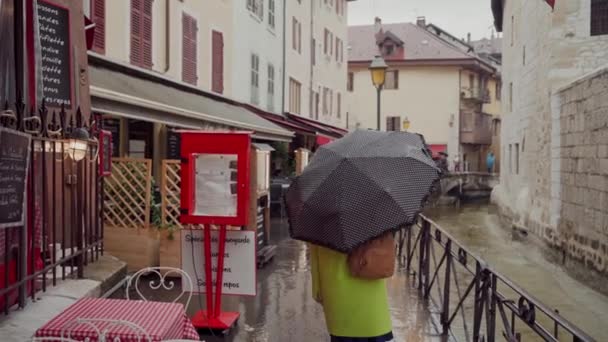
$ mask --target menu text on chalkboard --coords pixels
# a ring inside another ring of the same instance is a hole
[[[37,14],[41,54],[41,59],[43,94],[47,105],[52,106],[60,106],[65,103],[66,108],[72,108],[71,50],[69,10],[44,0],[37,0]]]
[[[167,132],[167,159],[173,159],[177,160],[181,159],[181,134],[173,129],[169,129]]]
[[[24,225],[25,212],[24,208],[25,204],[25,197],[27,173],[29,162],[31,137],[27,134],[12,130],[0,127],[0,228],[18,226]]]
[[[101,130],[100,135],[100,146],[101,150],[100,157],[100,172],[101,176],[107,176],[111,175],[112,155],[112,135],[110,131]]]

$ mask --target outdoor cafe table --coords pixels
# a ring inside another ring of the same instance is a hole
[[[139,341],[138,337],[143,338],[142,334],[128,327],[121,325],[117,326],[104,320],[125,321],[135,324],[143,329],[154,342],[172,339],[200,340],[199,336],[187,315],[182,304],[174,303],[151,302],[116,299],[85,298],[76,302],[36,331],[35,337],[63,337],[69,337],[79,340],[89,338],[94,341],[98,339],[99,332],[103,332],[106,327],[110,328],[105,340],[112,341],[118,337],[121,342]],[[99,319],[104,321],[95,321],[94,326],[74,323],[79,319]],[[67,335],[69,330],[72,335]]]

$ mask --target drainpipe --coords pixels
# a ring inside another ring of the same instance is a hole
[[[283,75],[282,80],[282,89],[281,108],[280,113],[284,116],[285,110],[285,96],[286,72],[286,32],[285,34],[286,28],[286,13],[287,1],[283,1],[283,30],[282,34],[283,36],[282,66],[282,71]]]
[[[170,13],[170,0],[165,0],[166,9],[165,14],[165,28],[166,46],[165,53],[166,63],[164,71],[164,74],[168,72],[170,68]]]

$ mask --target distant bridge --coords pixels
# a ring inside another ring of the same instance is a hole
[[[439,195],[442,197],[449,197],[467,200],[468,199],[478,199],[489,198],[493,189],[499,182],[499,175],[494,173],[472,172],[459,172],[455,173],[450,173],[444,176],[441,180]]]

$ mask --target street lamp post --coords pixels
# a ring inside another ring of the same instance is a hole
[[[381,56],[377,55],[372,62],[369,67],[372,79],[372,84],[376,87],[377,91],[377,128],[379,132],[381,129],[381,93],[383,86],[385,82],[387,65],[384,60]]]

